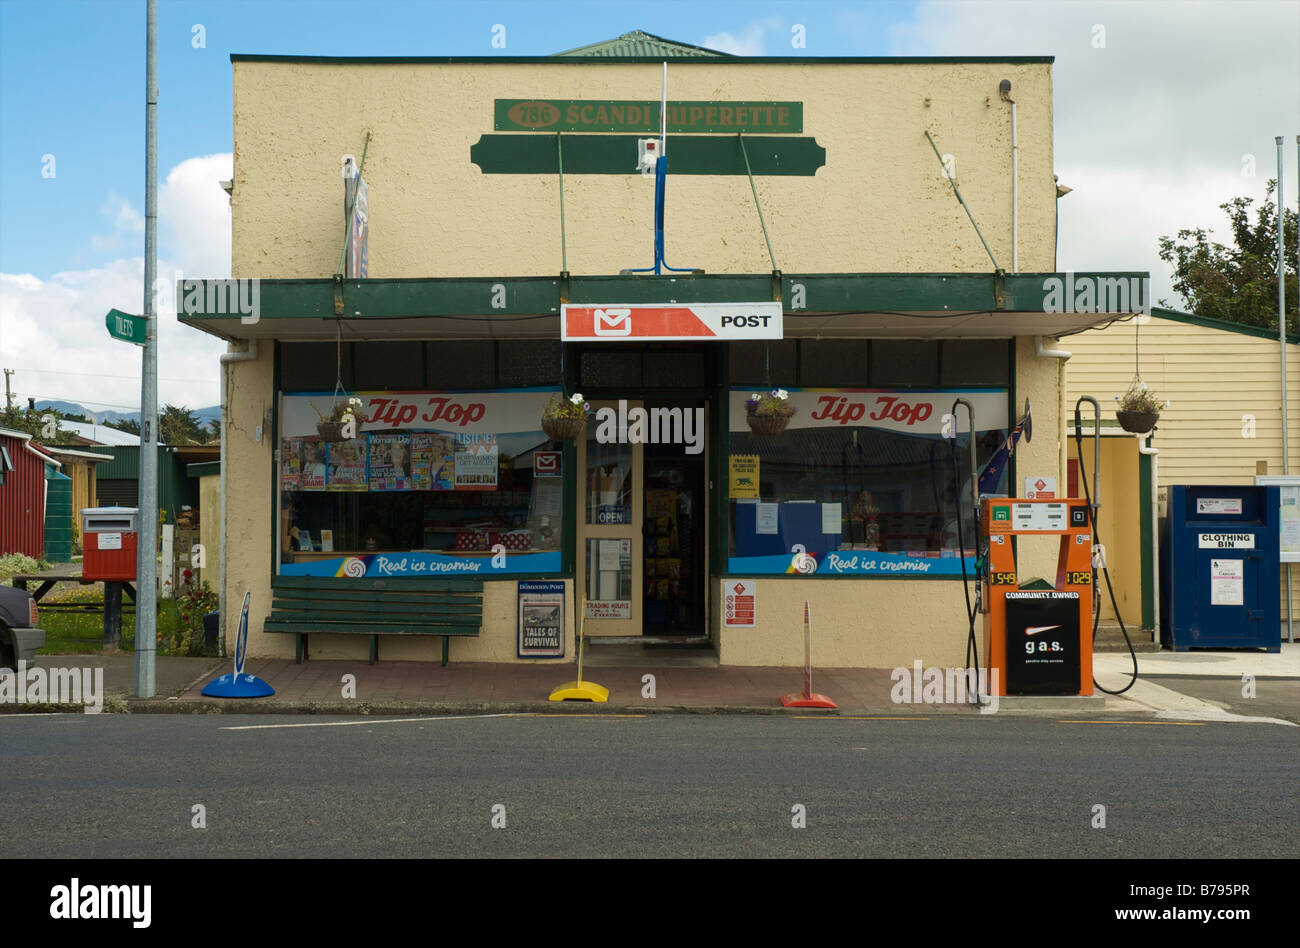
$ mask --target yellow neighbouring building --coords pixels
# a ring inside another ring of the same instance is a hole
[[[1258,475],[1282,474],[1281,343],[1276,332],[1154,307],[1151,313],[1071,336],[1065,344],[1073,355],[1067,362],[1069,426],[1073,434],[1073,407],[1080,395],[1091,395],[1101,403],[1103,413],[1101,541],[1105,544],[1122,616],[1128,628],[1154,629],[1158,626],[1153,564],[1158,553],[1151,528],[1164,509],[1168,485],[1252,485]],[[1138,373],[1153,392],[1168,401],[1152,437],[1135,437],[1122,431],[1115,422],[1115,398],[1125,393]],[[1288,447],[1294,466],[1300,459],[1300,339],[1290,336],[1286,345]],[[1084,464],[1090,476],[1094,460],[1091,407],[1083,407]],[[1300,606],[1300,569],[1292,569],[1292,612]],[[1103,621],[1115,619],[1109,600],[1103,599]],[[1280,613],[1286,638],[1286,582]],[[1069,446],[1071,476],[1076,464],[1074,441]]]
[[[952,432],[960,481],[1003,442],[1028,398],[1035,414],[1033,443],[1020,442],[1001,487],[1014,495],[1027,476],[1066,479],[1064,375],[1057,339],[1141,310],[1146,273],[1057,273],[1051,57],[883,58],[739,58],[636,33],[553,57],[401,58],[234,55],[233,278],[178,285],[180,320],[232,343],[223,368],[225,638],[232,641],[238,604],[251,591],[249,655],[355,658],[436,660],[447,639],[366,631],[451,632],[452,660],[506,662],[575,657],[575,609],[587,598],[587,634],[709,643],[726,665],[801,665],[805,600],[811,605],[818,666],[960,665],[967,633],[957,534]],[[577,393],[632,425],[618,437],[550,438],[539,421],[550,396]],[[780,388],[798,411],[780,435],[751,432],[744,403],[752,392]],[[653,266],[660,93],[666,72],[668,166],[660,274],[628,271]],[[366,419],[355,439],[320,424],[345,397],[360,398]],[[1021,572],[1051,577],[1056,548],[1023,545]],[[668,423],[667,443],[643,443],[634,411]],[[345,217],[361,165],[367,234]],[[1066,281],[1095,288],[1092,305],[1059,305]],[[974,438],[963,411],[950,419],[957,397],[974,405]]]

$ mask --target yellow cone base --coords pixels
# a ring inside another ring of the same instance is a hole
[[[607,701],[609,693],[608,689],[598,684],[584,681],[573,681],[558,686],[550,693],[549,700],[554,701],[574,700],[600,702],[602,703]]]

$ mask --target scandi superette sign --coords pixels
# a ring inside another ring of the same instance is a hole
[[[959,412],[955,420],[948,418],[945,431],[945,416],[951,416],[954,400],[962,397],[973,404],[976,426],[981,430],[1006,428],[1008,421],[1008,402],[1005,392],[949,390],[942,391],[788,389],[788,404],[797,410],[788,423],[788,429],[828,427],[869,427],[920,435],[947,435],[965,433],[967,425],[965,412]],[[735,389],[730,392],[730,431],[748,432],[745,403],[754,389]]]
[[[741,303],[572,304],[562,304],[561,337],[563,341],[617,342],[621,341],[730,340],[783,339],[782,304],[778,301]]]
[[[558,389],[511,392],[356,392],[349,394],[362,400],[361,412],[368,420],[358,428],[358,432],[400,430],[435,430],[456,433],[507,433],[539,430],[541,413],[548,400]],[[336,401],[332,394],[284,395],[281,421],[282,437],[315,437],[320,416],[329,416]]]

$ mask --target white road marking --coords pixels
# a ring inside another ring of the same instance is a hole
[[[428,723],[437,721],[529,716],[525,714],[515,713],[498,713],[494,714],[450,716],[430,716],[402,719],[373,719],[363,718],[359,720],[281,724],[273,724],[219,727],[220,730],[244,731],[248,730],[323,727],[346,726],[365,726],[396,723]]]

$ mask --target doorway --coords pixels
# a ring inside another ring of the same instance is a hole
[[[707,629],[704,612],[706,479],[703,455],[684,455],[678,445],[646,445],[644,466],[644,513],[643,517],[644,577],[643,634],[647,636],[676,635],[704,635]]]
[[[705,399],[675,398],[592,402],[593,413],[584,439],[579,442],[579,459],[578,587],[587,598],[585,632],[594,638],[613,637],[673,640],[708,636],[707,577],[709,414]],[[604,408],[627,414],[641,409],[649,420],[643,440],[635,440],[635,425],[620,423],[618,432],[626,441],[602,441],[599,411]]]

